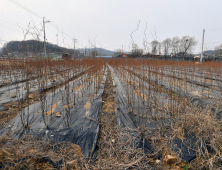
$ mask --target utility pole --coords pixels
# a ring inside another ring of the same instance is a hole
[[[44,18],[43,16],[43,22],[44,36],[44,54],[46,59],[46,41],[45,28],[45,24],[51,21],[44,21],[45,16]]]
[[[123,56],[123,44],[122,46],[122,58]]]
[[[86,57],[86,46],[85,48],[85,52],[84,56]]]
[[[43,17],[43,22],[44,36],[44,55],[46,59],[46,50],[45,37],[45,25],[44,18],[46,17]]]
[[[200,62],[202,62],[203,56],[203,51],[204,41],[204,37],[205,29],[203,29],[203,33],[202,46],[201,55]]]
[[[56,61],[58,60],[58,34],[56,35],[57,37],[57,50]]]
[[[75,58],[75,47],[75,43],[77,39],[73,38],[74,44],[74,51],[73,55],[74,55],[73,57]]]

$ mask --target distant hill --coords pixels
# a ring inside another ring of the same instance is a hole
[[[212,55],[219,53],[219,50],[206,50],[208,51],[204,51],[203,54],[207,54]],[[201,54],[200,52],[199,55]]]
[[[209,51],[204,51],[203,54],[207,54],[212,55],[215,53],[215,50],[207,50]]]
[[[32,40],[28,40],[26,41],[11,41],[5,44],[4,43],[3,50],[4,48],[4,53],[8,53],[17,52],[21,53],[28,52],[39,53],[43,53],[44,51],[44,43],[41,41]],[[56,52],[63,53],[68,53],[72,50],[67,48],[61,47],[57,45],[49,43],[46,44],[47,50],[47,52],[50,53]]]
[[[96,50],[98,54],[98,55],[107,56],[111,56],[115,53],[112,51],[101,48],[93,48],[91,49],[87,48],[85,49],[81,48],[77,50],[81,51],[79,52],[83,52],[87,54],[88,55],[91,51]]]
[[[4,47],[4,53],[8,53],[17,52],[21,53],[26,52],[43,53],[44,51],[44,45],[43,41],[29,40],[25,41],[11,41],[5,44],[4,43],[3,49]],[[88,54],[86,55],[92,54],[93,51],[96,51],[96,55],[111,56],[112,56],[114,52],[112,51],[101,48],[96,48],[88,49],[90,48],[83,49],[76,49],[77,51],[84,52],[84,54]],[[73,49],[69,49],[67,48],[61,47],[55,44],[47,43],[46,45],[47,49],[47,53],[52,53],[56,52],[63,53],[73,53]]]
[[[115,53],[112,51],[101,48],[97,48],[97,50],[100,54],[101,52],[101,55],[111,56]]]

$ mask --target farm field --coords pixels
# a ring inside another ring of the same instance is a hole
[[[0,143],[1,147],[0,154],[0,167],[7,169],[108,169],[218,169],[222,167],[221,149],[222,137],[221,121],[222,115],[222,62],[207,62],[199,63],[184,61],[171,61],[136,59],[110,59],[99,58],[64,61],[38,60],[0,60]]]

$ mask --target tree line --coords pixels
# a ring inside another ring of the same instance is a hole
[[[160,53],[165,56],[170,55],[184,56],[185,55],[192,54],[194,49],[198,42],[197,41],[195,38],[196,37],[186,36],[182,36],[180,39],[177,35],[176,37],[170,38],[166,38],[166,39],[162,41],[154,40],[150,43],[144,43],[143,42],[144,46],[143,48],[139,48],[137,44],[133,44],[133,47],[131,51],[130,51],[132,55],[136,56],[149,55],[159,55]],[[118,50],[115,50],[114,56],[119,55],[124,52],[120,49],[116,49]]]

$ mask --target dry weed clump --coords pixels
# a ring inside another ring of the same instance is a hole
[[[154,160],[155,159],[148,158],[148,157],[141,149],[137,149],[137,148],[138,147],[134,146],[134,142],[135,138],[131,137],[128,133],[121,133],[120,127],[118,125],[116,121],[116,113],[114,112],[102,112],[103,116],[102,120],[100,124],[100,134],[97,145],[97,150],[95,156],[96,156],[95,160],[95,164],[90,168],[97,169],[120,169],[118,170],[127,169],[152,169],[156,164]],[[124,140],[120,140],[123,139],[124,137]]]
[[[192,138],[191,146],[194,146],[197,158],[188,165],[194,169],[208,168],[211,169],[221,168],[221,135],[221,120],[219,119],[221,116],[221,95],[220,97],[222,86],[221,67],[222,63],[218,62],[207,62],[197,65],[193,62],[183,61],[179,62],[175,61],[147,60],[137,59],[138,60],[128,59],[118,59],[114,60],[110,60],[109,64],[115,68],[116,75],[119,77],[126,91],[129,107],[147,107],[147,111],[151,111],[151,116],[154,121],[163,121],[157,124],[160,126],[153,131],[158,132],[152,137],[155,141],[155,148],[161,148],[160,153],[178,155],[178,153],[173,153],[170,149],[169,143],[177,138],[183,141]],[[145,126],[151,120],[146,118],[145,125],[141,124],[140,118],[145,116],[138,109],[138,114],[134,114],[134,116],[139,117],[138,122],[143,132],[148,139],[151,137],[147,135],[150,129]],[[167,100],[161,101],[159,96],[163,94]],[[194,104],[193,98],[199,102],[199,106]],[[208,101],[215,104],[206,107]],[[170,127],[169,125],[165,122],[170,121]],[[164,148],[168,148],[165,153]],[[147,102],[147,106],[143,105]]]
[[[199,107],[190,103],[187,103],[187,106],[179,116],[174,119],[175,124],[171,126],[174,131],[173,135],[178,138],[183,139],[190,138],[191,135],[195,139],[195,143],[191,143],[191,145],[195,146],[195,150],[197,158],[191,162],[191,167],[195,169],[205,169],[203,168],[211,169],[215,169],[222,168],[222,159],[221,155],[222,147],[221,145],[222,141],[222,135],[221,120],[219,120],[215,111],[215,105],[204,108]]]
[[[0,138],[0,144],[1,148],[0,153],[0,167],[3,169],[34,169],[85,169],[86,167],[85,156],[81,152],[81,147],[70,142],[55,142],[51,141],[47,142],[39,138],[35,137],[26,136],[25,138],[19,140],[11,139],[6,136]]]

